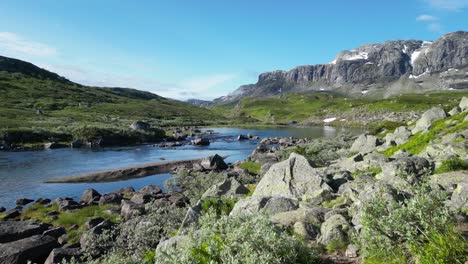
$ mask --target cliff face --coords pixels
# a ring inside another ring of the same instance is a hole
[[[416,40],[390,41],[379,44],[368,44],[352,50],[346,50],[339,53],[331,63],[324,64],[300,66],[288,71],[273,71],[260,74],[257,84],[242,86],[227,96],[217,99],[217,101],[231,101],[251,96],[262,97],[270,96],[286,92],[321,91],[331,91],[350,96],[369,96],[384,97],[403,92],[419,92],[435,90],[468,88],[467,74],[460,71],[468,66],[468,32],[458,31],[443,36],[434,42]]]

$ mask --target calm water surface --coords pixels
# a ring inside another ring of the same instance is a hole
[[[162,186],[164,181],[169,178],[171,174],[160,174],[137,179],[107,183],[73,184],[50,184],[42,183],[45,179],[79,174],[128,166],[138,164],[166,160],[174,160],[198,158],[216,154],[223,156],[228,156],[226,162],[235,162],[246,158],[256,147],[258,140],[236,141],[237,135],[250,133],[261,137],[293,137],[304,138],[333,137],[339,132],[344,130],[355,134],[360,133],[362,129],[336,128],[324,127],[257,129],[223,128],[212,128],[217,134],[208,136],[212,142],[209,146],[198,147],[190,145],[169,149],[147,146],[118,147],[94,149],[63,149],[22,152],[0,152],[0,205],[9,208],[14,207],[16,198],[25,197],[35,199],[42,197],[53,199],[60,197],[71,197],[75,199],[79,199],[83,191],[88,188],[93,188],[102,193],[114,191],[123,187],[132,186],[137,189],[149,184],[154,184]]]

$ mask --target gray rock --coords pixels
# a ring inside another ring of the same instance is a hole
[[[320,225],[324,220],[324,215],[332,209],[319,207],[309,208],[305,208],[301,207],[297,209],[297,210],[279,213],[271,216],[270,218],[273,223],[286,227],[290,227],[297,222],[302,222],[307,224]]]
[[[130,200],[132,202],[136,204],[140,204],[140,205],[149,203],[150,202],[155,199],[154,195],[153,194],[145,193],[135,193]]]
[[[460,102],[459,106],[461,110],[461,111],[465,111],[468,110],[468,97],[463,97]]]
[[[129,187],[122,188],[116,191],[116,193],[118,193],[122,195],[126,194],[130,194],[135,192],[135,189],[131,186],[127,186]]]
[[[438,107],[434,107],[424,112],[420,119],[416,122],[416,126],[412,130],[412,134],[415,134],[420,131],[424,131],[428,129],[432,126],[432,122],[445,118],[447,115],[443,109]]]
[[[50,199],[46,198],[39,198],[34,202],[37,204],[46,205],[50,203],[51,201]]]
[[[211,156],[203,159],[202,160],[200,164],[202,167],[203,168],[207,170],[214,170],[218,171],[225,170],[228,168],[227,164],[225,163],[223,158],[217,154],[213,155],[215,156]]]
[[[162,193],[162,191],[160,187],[156,185],[149,185],[144,187],[137,192],[141,193],[154,194],[154,195]]]
[[[388,146],[399,145],[404,143],[408,141],[410,136],[411,136],[411,131],[409,131],[406,127],[402,126],[397,128],[396,128],[394,132],[392,133],[387,134],[385,137],[385,145]]]
[[[67,147],[67,145],[58,143],[56,142],[51,142],[44,144],[44,148],[47,149],[54,149],[63,148]]]
[[[122,199],[121,216],[125,219],[123,220],[128,220],[136,216],[137,216],[141,215],[145,213],[145,208],[143,204],[137,204],[131,201],[123,200]]]
[[[382,166],[382,173],[376,177],[386,182],[389,184],[397,186],[400,185],[404,185],[405,182],[413,184],[417,181],[423,176],[427,175],[431,172],[432,168],[430,162],[426,159],[419,157],[405,157],[401,158],[397,158],[391,162],[387,163]]]
[[[16,205],[21,206],[27,205],[28,204],[34,201],[34,200],[26,198],[21,198],[16,200]]]
[[[380,139],[375,136],[371,135],[360,135],[355,141],[352,145],[350,149],[351,152],[356,152],[365,154],[374,151],[378,146],[382,145],[382,143]]]
[[[84,191],[81,197],[80,202],[86,204],[90,204],[94,202],[98,202],[101,196],[101,194],[95,190],[90,188]]]
[[[6,211],[6,208],[4,207],[0,207],[0,213],[2,213]]]
[[[191,141],[192,145],[201,146],[206,146],[210,144],[210,141],[208,139],[204,138],[199,138],[195,139]]]
[[[358,256],[359,247],[357,245],[353,244],[349,244],[345,252],[345,256],[349,258],[357,258]]]
[[[149,123],[142,121],[134,121],[130,126],[131,129],[136,130],[143,130],[143,131],[147,130],[151,128],[151,125]]]
[[[298,235],[302,238],[308,240],[313,240],[317,237],[319,232],[313,225],[302,222],[296,222],[295,224],[294,222],[293,229],[294,233]]]
[[[66,233],[66,230],[62,227],[55,227],[57,228],[52,228],[47,230],[42,233],[43,236],[49,236],[53,237],[57,239]]]
[[[190,226],[190,225],[199,223],[198,222],[198,220],[201,215],[202,207],[201,208],[202,200],[199,200],[195,206],[188,209],[180,228],[179,229],[179,233],[182,233],[183,229]]]
[[[16,218],[21,215],[21,213],[19,209],[11,209],[3,213],[3,220],[7,220]]]
[[[272,197],[267,201],[265,205],[260,212],[272,215],[284,212],[292,211],[298,209],[299,205],[297,200],[289,199],[291,198],[279,197]]]
[[[97,226],[103,222],[105,221],[105,219],[101,217],[95,217],[90,219],[85,222],[84,227],[87,229],[85,230],[89,230]]]
[[[99,205],[110,205],[108,204],[120,205],[123,198],[123,196],[119,194],[115,193],[108,193],[110,194],[105,194],[100,197],[99,201]]]
[[[70,198],[57,198],[55,201],[55,203],[57,203],[59,210],[60,211],[72,210],[76,209],[81,208],[81,205],[72,199]]]
[[[460,113],[461,113],[461,108],[458,106],[455,107],[447,113],[451,116],[456,115]]]
[[[238,201],[234,206],[233,210],[231,211],[230,215],[246,215],[260,212],[260,211],[266,204],[270,197],[248,197]]]
[[[41,234],[48,229],[48,226],[27,221],[0,221],[0,243],[5,243],[13,241],[22,239],[28,237]]]
[[[74,140],[76,141],[72,141],[70,144],[70,147],[73,148],[79,148],[84,144],[79,140]]]
[[[332,190],[323,180],[318,173],[309,163],[306,158],[293,152],[288,159],[273,165],[271,167],[258,184],[253,194],[253,197],[266,197],[281,196],[294,199],[298,199],[304,201],[314,201],[321,198],[325,194],[330,193]]]
[[[320,232],[321,234],[318,240],[318,242],[324,245],[328,245],[331,241],[337,241],[346,242],[348,239],[348,232],[351,228],[350,224],[346,220],[342,215],[336,214],[331,217],[324,222],[321,226]]]
[[[230,198],[239,197],[248,193],[250,189],[248,189],[234,178],[230,177],[222,182],[211,187],[202,195],[202,198],[214,197],[219,198]]]
[[[33,236],[7,243],[0,244],[0,264],[20,264],[27,263],[27,261],[31,261],[34,263],[43,263],[46,259],[51,251],[55,248],[59,246],[54,237],[48,236],[35,235]]]
[[[82,255],[81,252],[82,251],[78,248],[54,248],[50,253],[44,264],[60,264],[64,262],[68,263],[73,259],[78,262]]]

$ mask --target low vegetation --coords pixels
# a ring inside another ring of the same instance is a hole
[[[311,249],[300,239],[289,235],[287,231],[273,225],[268,218],[262,215],[240,216],[231,217],[224,215],[219,217],[215,212],[209,212],[201,217],[198,228],[190,233],[186,243],[179,248],[156,255],[156,263],[247,263],[269,263],[273,264],[278,263],[314,263],[317,259],[316,253]]]
[[[434,173],[437,174],[453,171],[468,170],[468,161],[463,160],[459,158],[453,158],[446,160],[442,161],[442,164],[436,169]]]
[[[256,175],[257,175],[260,173],[260,169],[262,165],[259,163],[257,162],[247,161],[240,164],[239,163],[239,167],[246,170],[250,173]]]

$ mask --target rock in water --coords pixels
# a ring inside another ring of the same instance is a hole
[[[420,119],[416,122],[416,126],[412,129],[412,133],[415,134],[420,131],[424,131],[428,129],[432,126],[432,122],[445,118],[447,115],[443,109],[438,107],[434,107],[428,110],[429,111],[424,112]]]
[[[204,169],[209,170],[215,170],[219,171],[222,170],[226,170],[228,167],[223,158],[217,154],[213,155],[215,156],[211,156],[206,158],[202,160],[200,164]]]
[[[202,146],[206,146],[210,144],[210,141],[208,139],[204,138],[199,138],[195,139],[191,141],[192,145]]]
[[[306,158],[293,152],[288,159],[279,163],[272,165],[268,171],[263,177],[257,186],[253,194],[253,197],[267,197],[280,196],[297,199],[304,200],[312,199],[324,192],[331,192],[332,190],[323,180],[318,173],[309,163]]]

